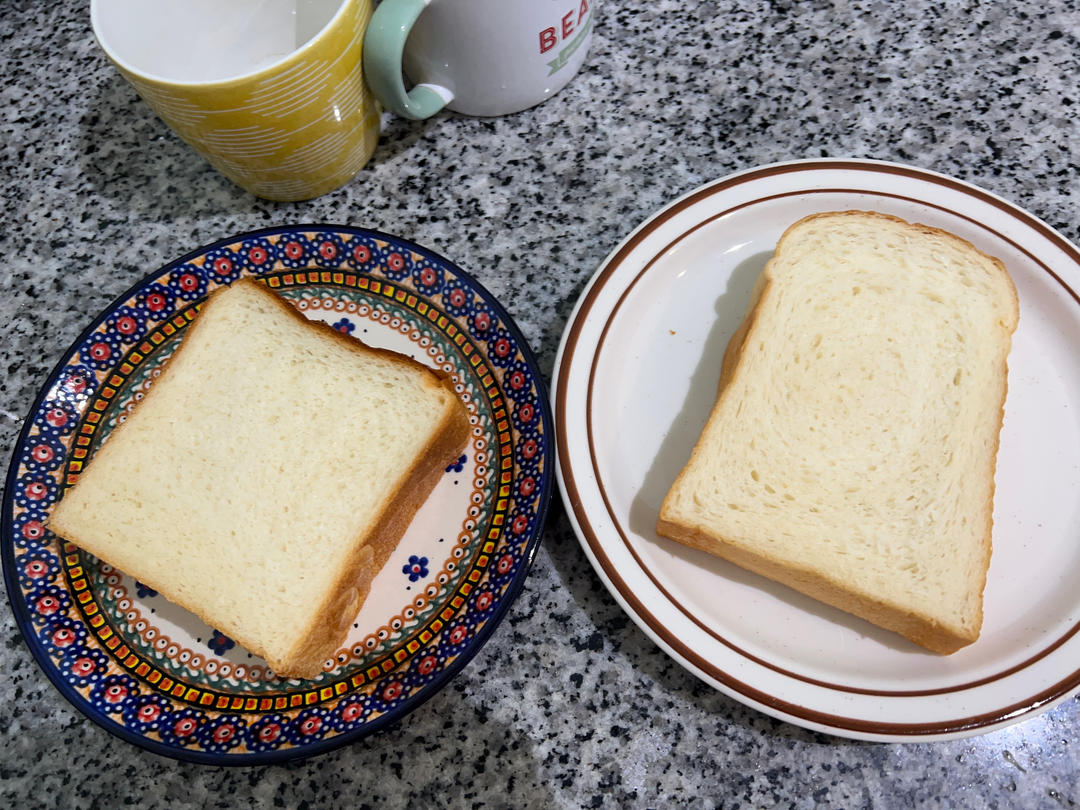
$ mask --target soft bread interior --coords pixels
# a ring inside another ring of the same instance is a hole
[[[766,268],[753,308],[727,351],[721,394],[688,464],[668,494],[660,514],[660,533],[718,554],[944,652],[977,638],[982,618],[982,595],[989,558],[995,461],[1006,386],[1006,359],[1018,317],[1016,293],[1002,264],[947,233],[875,214],[849,212],[811,217],[789,228]]]
[[[357,589],[368,589],[372,552],[362,550],[388,520],[395,525],[394,544],[428,491],[404,499],[399,492],[421,482],[429,491],[436,481],[429,472],[444,465],[464,444],[467,428],[463,407],[439,377],[404,356],[371,349],[324,326],[313,325],[257,283],[244,281],[211,297],[162,374],[128,420],[109,438],[53,513],[52,528],[89,551],[158,590],[269,661],[278,674],[314,674],[343,637],[341,610],[355,614]],[[322,640],[317,651],[308,643],[315,634]]]

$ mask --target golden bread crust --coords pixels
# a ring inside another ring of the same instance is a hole
[[[455,459],[467,442],[470,427],[465,408],[451,391],[453,401],[445,414],[438,433],[404,476],[396,492],[375,519],[374,532],[366,538],[357,538],[349,563],[342,566],[340,574],[311,620],[309,631],[295,650],[291,651],[286,660],[271,664],[275,671],[293,673],[298,677],[313,677],[322,671],[324,662],[335,654],[347,635],[350,626],[367,596],[372,580],[383,567],[417,512],[426,500],[444,472],[447,463]]]
[[[659,534],[689,546],[725,559],[740,567],[785,585],[814,599],[865,619],[878,626],[896,632],[917,644],[936,653],[949,654],[975,641],[978,635],[967,637],[956,634],[925,616],[921,616],[901,607],[868,597],[837,585],[823,570],[803,569],[787,565],[703,532],[661,519],[656,527]]]

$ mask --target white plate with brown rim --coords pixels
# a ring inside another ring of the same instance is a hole
[[[737,173],[691,192],[644,221],[606,259],[584,290],[562,338],[553,383],[559,482],[569,516],[587,555],[604,583],[634,621],[680,664],[718,690],[767,714],[815,730],[871,741],[924,741],[983,733],[1043,712],[1080,688],[1080,352],[1080,250],[1039,219],[991,193],[942,175],[898,164],[856,160],[811,160],[771,165]],[[1009,360],[1009,387],[997,466],[992,559],[984,599],[985,616],[981,639],[949,657],[931,654],[895,635],[705,554],[657,536],[654,528],[661,499],[686,460],[715,400],[722,355],[748,304],[751,288],[785,228],[809,213],[850,209],[873,210],[951,231],[1005,262],[1018,290],[1021,315]]]

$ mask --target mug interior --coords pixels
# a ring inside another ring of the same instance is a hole
[[[113,61],[131,72],[148,78],[175,83],[214,83],[242,78],[270,67],[288,57],[314,38],[331,22],[348,0],[152,0],[93,0],[91,9],[92,23],[99,43]]]

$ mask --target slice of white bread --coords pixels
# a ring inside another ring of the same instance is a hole
[[[730,341],[723,360],[719,397],[689,460],[662,503],[657,530],[661,535],[716,555],[902,635],[936,653],[950,653],[978,639],[982,623],[982,598],[990,557],[995,464],[1007,384],[1007,358],[1018,319],[1018,296],[1003,264],[947,232],[876,213],[849,211],[808,216],[786,230],[757,284],[748,316]]]
[[[50,515],[52,530],[178,603],[265,660],[281,676],[314,677],[342,643],[375,577],[448,464],[464,447],[470,430],[467,413],[447,378],[398,353],[374,349],[323,324],[312,322],[258,282],[245,279],[212,294],[143,400],[106,441]]]

